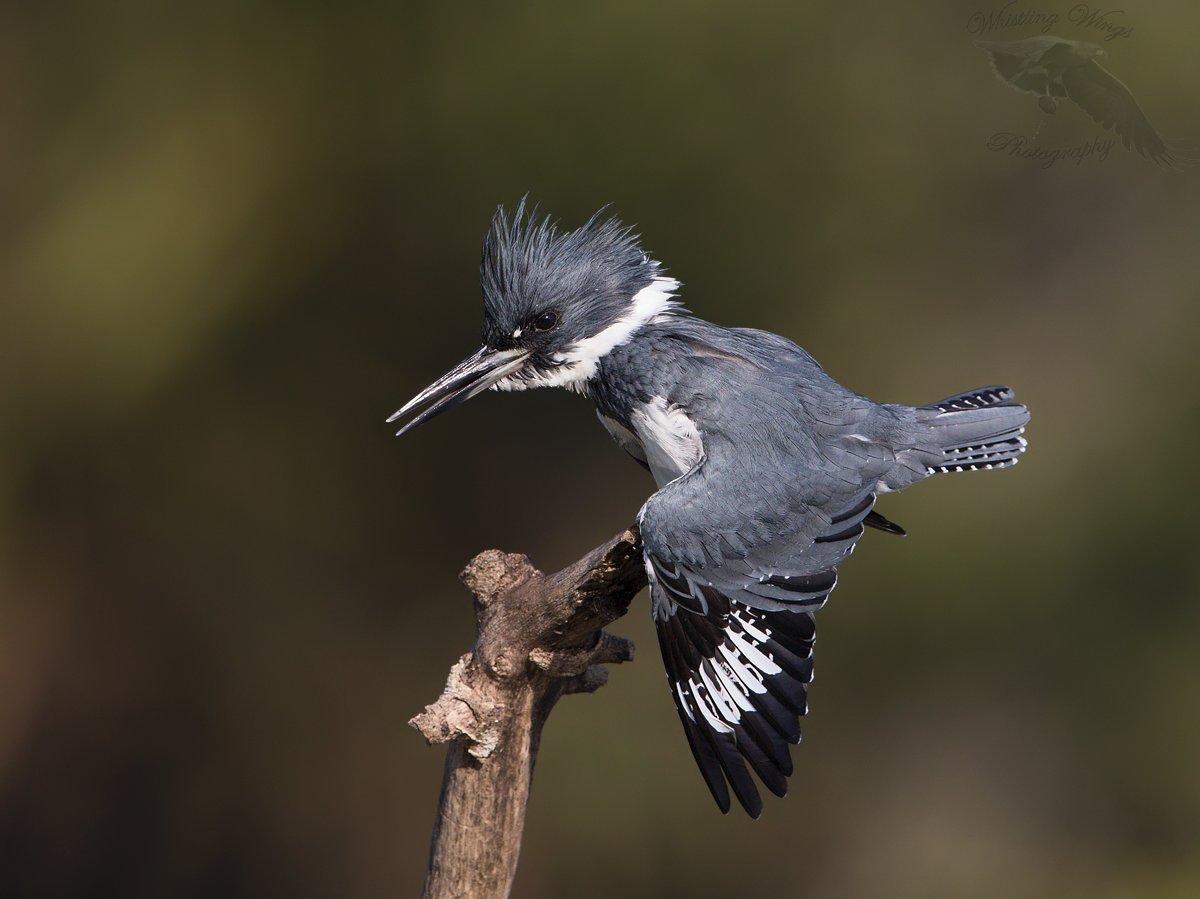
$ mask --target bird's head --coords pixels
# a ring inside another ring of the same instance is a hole
[[[510,217],[500,206],[484,241],[481,268],[484,315],[483,344],[479,350],[418,394],[389,419],[389,423],[423,407],[397,434],[401,434],[487,389],[518,390],[544,386],[563,386],[579,390],[596,372],[599,360],[650,321],[677,308],[672,296],[680,283],[664,274],[660,265],[643,252],[636,234],[601,209],[577,230],[564,231],[549,217],[541,218],[522,201]]]

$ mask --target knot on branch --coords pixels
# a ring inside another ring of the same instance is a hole
[[[582,673],[593,665],[631,661],[634,655],[634,643],[601,630],[592,648],[566,648],[555,650],[541,647],[533,649],[529,655],[530,660],[540,669],[548,674],[561,677],[574,676]]]
[[[477,689],[467,675],[472,659],[470,653],[461,657],[451,669],[442,695],[422,712],[410,719],[409,724],[419,730],[430,744],[444,743],[454,739],[463,739],[467,744],[469,754],[478,759],[488,758],[496,748],[500,740],[504,707],[496,702],[495,698]]]
[[[531,662],[548,675],[564,679],[560,686],[563,693],[593,692],[608,683],[608,671],[605,664],[630,661],[634,658],[635,647],[632,641],[601,631],[593,647],[585,649],[567,648],[556,650],[537,648],[531,651],[529,657]]]
[[[460,574],[460,579],[471,592],[479,606],[487,607],[498,597],[540,574],[526,555],[518,553],[505,553],[494,548],[478,553]]]

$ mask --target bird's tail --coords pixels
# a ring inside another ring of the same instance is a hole
[[[1014,466],[1026,447],[1026,440],[1022,435],[1030,415],[1024,405],[1013,401],[1014,393],[1009,387],[991,386],[962,393],[917,409],[918,420],[927,426],[931,443],[920,456],[928,474],[996,469]]]

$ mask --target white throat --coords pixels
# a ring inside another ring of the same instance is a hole
[[[594,377],[600,360],[614,349],[628,342],[642,327],[671,312],[678,304],[674,299],[680,284],[675,278],[659,277],[636,294],[622,316],[597,334],[579,341],[553,356],[559,366],[549,371],[529,374],[519,370],[493,385],[494,390],[521,390],[547,386],[562,386],[582,393],[587,381]]]

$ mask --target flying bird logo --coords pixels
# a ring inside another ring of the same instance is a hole
[[[1116,131],[1126,149],[1133,149],[1166,170],[1178,170],[1196,159],[1194,151],[1182,148],[1178,142],[1165,139],[1151,124],[1127,86],[1104,68],[1097,59],[1106,55],[1104,49],[1094,44],[1045,35],[1010,42],[974,41],[975,45],[987,52],[995,75],[1015,90],[1035,96],[1042,111],[1050,115],[1057,111],[1059,100],[1067,99],[1073,102],[1104,129]]]

